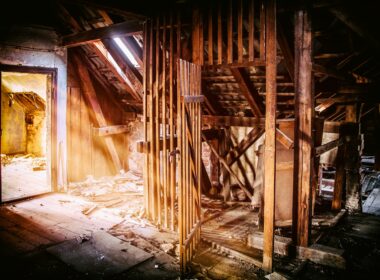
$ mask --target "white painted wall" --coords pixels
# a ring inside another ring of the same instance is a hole
[[[55,31],[47,27],[35,26],[16,26],[12,27],[0,27],[0,64],[44,67],[57,69],[57,144],[61,146],[62,164],[57,163],[58,171],[57,177],[58,183],[58,187],[61,188],[66,185],[67,180],[66,167],[66,117],[67,83],[67,54],[66,49],[58,46],[58,37]],[[59,159],[58,154],[55,158]],[[57,146],[57,153],[59,150]]]

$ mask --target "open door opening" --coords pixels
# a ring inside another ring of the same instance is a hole
[[[46,193],[51,191],[51,184],[49,168],[48,145],[50,121],[49,104],[51,88],[51,75],[39,73],[9,72],[1,72],[1,193],[1,202],[5,202],[41,194]]]

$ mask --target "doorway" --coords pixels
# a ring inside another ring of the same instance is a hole
[[[9,66],[1,69],[1,202],[6,202],[31,197],[52,191],[52,178],[51,174],[52,166],[51,164],[52,160],[52,142],[52,103],[53,81],[55,74],[54,70],[25,67]]]

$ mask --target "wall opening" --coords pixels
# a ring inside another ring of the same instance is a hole
[[[51,75],[38,73],[8,72],[1,72],[1,191],[1,201],[4,202],[36,195],[51,191],[50,166],[48,152],[48,127],[50,127],[50,121],[49,104],[51,88]]]

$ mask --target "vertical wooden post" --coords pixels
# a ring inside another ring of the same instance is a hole
[[[208,63],[209,65],[213,65],[213,59],[214,61],[213,54],[213,9],[212,2],[210,2],[208,18]]]
[[[346,148],[345,157],[344,164],[345,162],[346,186],[346,196],[345,207],[349,213],[357,212],[361,212],[361,202],[360,179],[359,169],[360,165],[360,157],[358,148],[359,146],[358,137],[359,131],[359,127],[357,123],[350,122],[343,124],[345,130]]]
[[[154,95],[153,88],[153,69],[154,65],[153,54],[154,47],[153,24],[154,26],[153,20],[150,21],[149,44],[149,78],[148,82],[149,96],[148,102],[149,104],[148,108],[149,112],[149,133],[148,131],[149,139],[149,174],[150,178],[149,183],[149,217],[155,221],[154,200],[154,195],[155,178],[154,151],[155,147],[154,126],[154,105],[153,100],[154,102],[153,93]]]
[[[250,0],[249,5],[249,44],[248,51],[249,57],[249,61],[253,61],[254,59],[254,40],[255,42],[254,29],[254,1],[252,0]]]
[[[163,172],[163,176],[162,180],[163,182],[164,216],[164,224],[165,228],[168,228],[168,182],[167,177],[168,173],[167,164],[168,166],[167,150],[168,146],[167,139],[167,125],[166,121],[167,117],[166,85],[167,76],[166,71],[166,51],[167,53],[166,44],[166,17],[164,14],[163,18],[163,22],[162,27],[163,25],[162,40],[162,71],[161,69],[162,77],[162,109],[161,107],[162,113],[162,129],[163,145],[162,156],[161,160],[163,165],[162,168]]]
[[[227,19],[227,63],[232,63],[233,61],[233,9],[232,0],[229,0],[228,5],[227,14],[228,12]]]
[[[211,164],[210,177],[211,183],[214,184],[215,182],[219,182],[219,174],[220,176],[219,169],[219,160],[217,156],[213,153],[211,151],[210,156],[210,166]],[[211,142],[210,140],[210,145],[213,145],[216,151],[217,150],[218,152],[219,148],[219,141],[217,140],[212,140]]]
[[[344,167],[345,153],[346,144],[344,143],[345,144],[339,146],[338,149],[336,158],[336,162],[335,164],[336,168],[334,184],[334,190],[332,204],[332,209],[333,211],[337,211],[341,209],[342,203],[342,198],[343,190],[345,182],[345,169]],[[345,139],[343,128],[344,125],[343,125],[339,127],[339,138],[341,138]]]
[[[243,4],[242,0],[239,0],[238,3],[237,17],[238,17],[237,27],[238,33],[238,62],[241,63],[243,62]]]
[[[218,5],[217,24],[217,61],[218,59],[217,64],[222,64],[223,60],[222,61],[223,54],[222,43],[223,45],[222,32],[222,5],[220,1],[218,1]]]
[[[296,95],[295,102],[295,119],[294,176],[293,203],[293,240],[297,246],[308,246],[309,242],[311,213],[311,200],[312,196],[311,189],[312,185],[313,163],[313,139],[312,134],[314,118],[314,114],[312,80],[312,45],[311,22],[309,11],[304,7],[300,7],[295,13],[295,91]]]
[[[169,123],[170,145],[170,152],[174,152],[175,147],[174,146],[174,131],[175,127],[174,110],[174,81],[173,77],[174,73],[174,41],[173,12],[171,12],[170,17],[170,24],[169,47],[169,106]],[[176,179],[175,175],[176,169],[176,159],[172,157],[170,164],[170,210],[171,230],[174,231],[175,227],[175,189]]]
[[[266,43],[266,103],[265,126],[265,130],[266,134],[265,138],[264,177],[264,238],[263,261],[263,269],[266,271],[272,271],[274,238],[274,230],[275,186],[275,173],[276,151],[276,104],[277,100],[276,95],[276,77],[277,73],[276,54],[276,0],[268,0],[266,8],[267,15],[266,20],[266,29],[265,33]]]
[[[356,104],[350,104],[346,106],[346,112],[345,121],[348,122],[357,122],[357,115]]]
[[[154,117],[154,136],[155,140],[154,155],[154,167],[155,171],[154,176],[155,183],[154,192],[154,210],[156,214],[155,217],[155,222],[161,227],[161,210],[160,195],[161,191],[160,168],[160,106],[160,95],[159,86],[160,82],[159,78],[160,70],[160,55],[159,51],[160,47],[160,21],[159,16],[156,17],[155,38],[155,72],[154,95],[155,105]]]
[[[143,57],[143,90],[144,88],[143,97],[143,107],[144,129],[144,142],[147,143],[148,139],[148,110],[147,103],[148,89],[149,67],[148,63],[149,59],[148,55],[150,54],[148,52],[149,44],[148,40],[149,36],[149,24],[147,20],[144,25],[144,34]],[[144,154],[144,168],[143,172],[144,180],[144,205],[146,213],[148,217],[150,216],[149,205],[149,190],[148,192],[149,184],[149,177],[148,173],[149,165],[149,155],[147,149]]]
[[[312,207],[311,214],[313,217],[314,213],[315,204],[317,193],[317,189],[319,180],[320,168],[320,157],[314,157],[313,173],[312,190]],[[314,134],[313,138],[315,147],[319,146],[322,144],[323,132],[324,123],[324,119],[320,118],[315,118]]]
[[[265,11],[265,2],[266,1],[262,0],[260,2],[260,26],[259,49],[260,54],[259,55],[260,59],[263,60],[265,59],[265,50],[266,46],[265,45],[266,25],[266,21],[265,16],[266,18]]]

